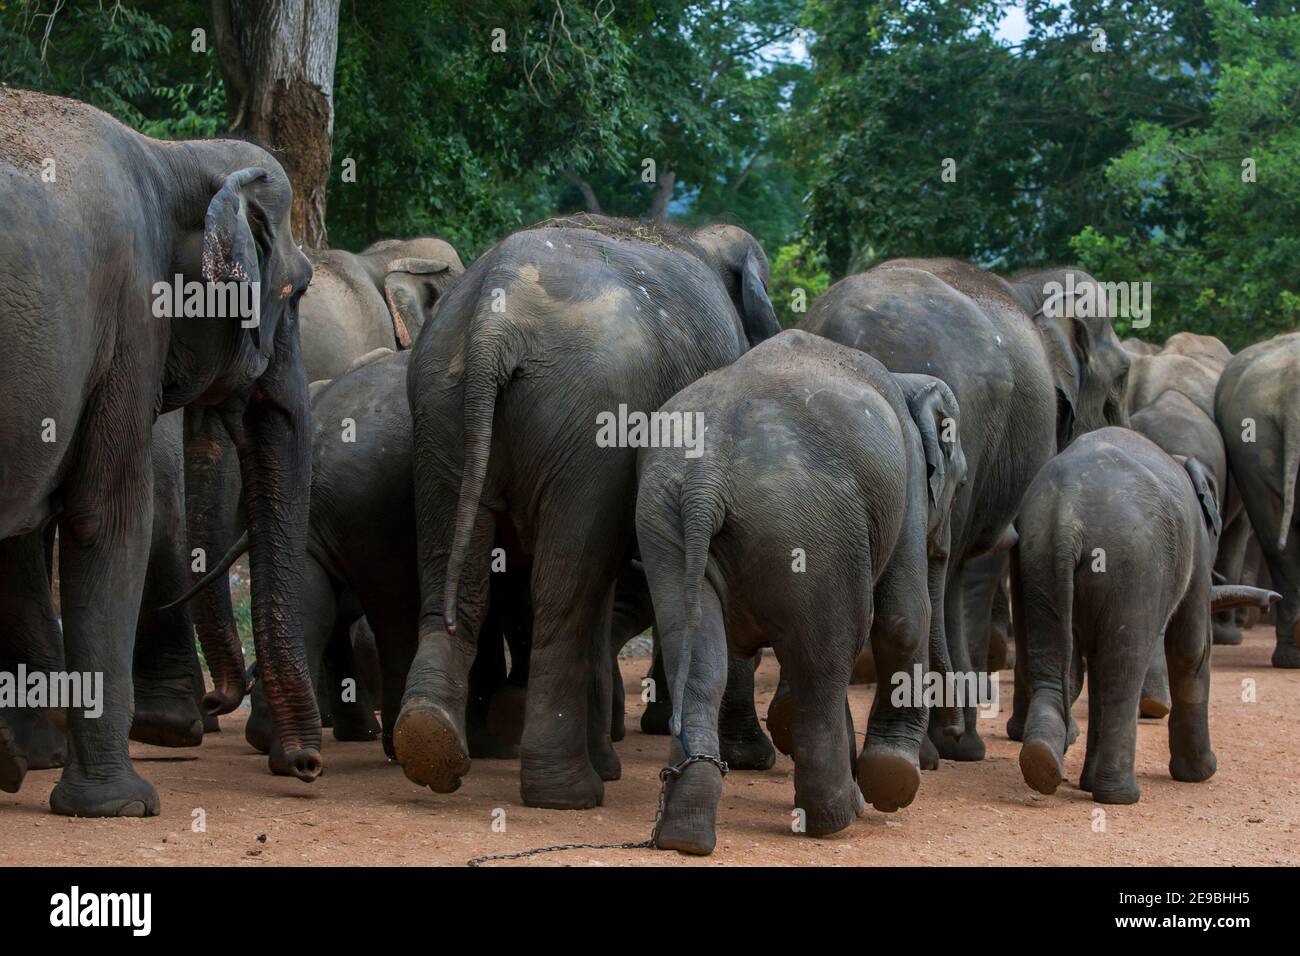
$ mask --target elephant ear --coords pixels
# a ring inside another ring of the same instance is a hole
[[[384,280],[384,294],[392,319],[395,336],[400,348],[409,349],[436,304],[455,277],[448,262],[442,260],[415,258],[399,258],[388,263]]]
[[[959,439],[949,443],[942,440],[940,433],[948,421],[957,422],[958,410],[955,396],[942,380],[927,375],[899,374],[894,376],[904,393],[910,413],[921,439],[927,472],[928,499],[932,510],[938,507],[945,499],[945,487],[948,482],[959,482],[964,478],[965,464],[960,452]]]
[[[742,320],[749,344],[751,348],[780,332],[780,326],[775,317],[775,312],[762,277],[759,256],[751,246],[744,259],[741,278]]]
[[[205,213],[201,273],[207,282],[250,282],[259,290],[262,276],[262,265],[259,259],[259,247],[248,214],[250,206],[257,206],[251,185],[257,182],[269,182],[266,171],[256,166],[233,172],[226,177],[210,202]],[[256,291],[252,298],[258,313],[241,321],[248,327],[254,347],[261,350],[260,291]],[[264,236],[263,248],[272,248],[274,243]],[[253,219],[260,223],[265,222],[265,216],[258,214]],[[274,329],[268,329],[268,339],[274,339]]]
[[[1057,449],[1062,450],[1071,440],[1087,369],[1091,335],[1083,322],[1071,316],[1073,310],[1059,295],[1048,297],[1033,317],[1046,351],[1057,397]]]
[[[1194,457],[1188,457],[1184,463],[1184,467],[1190,477],[1207,526],[1216,538],[1221,535],[1222,521],[1219,509],[1219,492],[1215,476],[1204,464]]]

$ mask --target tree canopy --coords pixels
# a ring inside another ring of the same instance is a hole
[[[1075,261],[1107,281],[1151,281],[1153,340],[1183,329],[1219,335],[1235,347],[1298,325],[1300,186],[1290,174],[1299,158],[1300,12],[1277,0],[748,0],[341,0],[327,216],[331,244],[352,249],[392,235],[441,234],[471,258],[513,228],[576,209],[689,222],[720,219],[744,224],[760,238],[774,263],[773,298],[786,324],[833,279],[897,255],[955,255],[1006,272]],[[5,1],[0,3],[0,82],[73,96],[100,106],[141,131],[159,137],[213,136],[227,129],[227,98],[214,49],[212,9],[200,0]],[[1005,19],[1014,6],[1024,14],[1024,36],[1008,35]]]

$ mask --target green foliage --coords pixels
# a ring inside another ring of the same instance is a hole
[[[1107,180],[1123,211],[1122,221],[1108,233],[1086,228],[1073,242],[1081,263],[1109,275],[1151,280],[1154,293],[1151,334],[1159,338],[1186,328],[1217,335],[1235,347],[1291,329],[1300,321],[1300,233],[1300,184],[1293,173],[1300,161],[1300,131],[1294,122],[1300,106],[1300,14],[1262,17],[1237,0],[1207,0],[1212,35],[1219,52],[1208,123],[1182,129],[1143,123],[1133,128],[1133,146],[1107,164]]]
[[[783,327],[794,327],[821,294],[829,287],[830,281],[825,255],[803,241],[780,246],[771,262],[771,276],[769,294],[779,321]],[[802,303],[795,291],[802,290]]]

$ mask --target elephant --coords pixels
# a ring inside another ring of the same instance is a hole
[[[715,820],[726,768],[720,758],[718,719],[728,675],[728,648],[746,658],[770,643],[788,685],[790,749],[795,763],[795,796],[810,835],[827,835],[847,827],[867,802],[888,813],[911,804],[920,783],[919,754],[928,714],[919,702],[878,692],[860,756],[846,697],[854,661],[869,637],[883,677],[921,672],[942,632],[930,629],[931,599],[941,597],[951,499],[964,477],[958,404],[945,384],[928,376],[894,376],[870,356],[800,330],[786,330],[682,390],[661,407],[661,415],[703,415],[706,444],[697,458],[671,447],[642,448],[638,454],[637,536],[653,598],[673,704],[667,788],[655,841],[658,848],[708,855],[715,846]]]
[[[1076,652],[1085,661],[1088,685],[1087,750],[1079,786],[1100,804],[1132,804],[1140,798],[1134,767],[1138,710],[1152,661],[1165,660],[1171,708],[1169,716],[1170,775],[1177,781],[1201,782],[1217,769],[1208,726],[1212,609],[1274,601],[1278,595],[1238,585],[1213,586],[1211,572],[1221,521],[1214,471],[1195,458],[1173,458],[1147,437],[1129,429],[1103,428],[1078,439],[1042,469],[1027,492],[1017,523],[1020,539],[1012,554],[1013,571],[1019,578],[1025,614],[1016,617],[1017,641],[1024,647],[1032,692],[1019,760],[1025,781],[1039,793],[1053,794],[1061,782],[1071,706],[1077,692],[1069,670]]]
[[[1191,358],[1221,374],[1232,357],[1231,351],[1217,337],[1188,332],[1179,332],[1170,336],[1161,350],[1162,355],[1179,355]]]
[[[337,250],[320,250],[307,256],[313,268],[313,279],[298,308],[304,371],[310,384],[335,379],[357,364],[387,352],[408,348],[439,300],[464,271],[459,255],[447,242],[433,236],[406,240],[381,240],[358,254]],[[185,465],[188,496],[186,514],[191,545],[207,555],[221,555],[238,537],[244,523],[239,512],[240,484],[231,443],[215,428],[206,428],[201,438],[188,442]],[[206,711],[213,716],[230,712],[243,701],[245,668],[227,581],[214,580],[194,597],[191,612],[212,673],[214,689],[205,699]],[[335,695],[329,714],[353,712],[343,720],[356,726],[374,719],[363,707],[349,706]],[[346,646],[337,650],[346,658]]]
[[[381,356],[318,388],[312,403],[312,479],[303,611],[307,662],[317,694],[333,707],[339,703],[340,687],[327,690],[321,685],[352,677],[357,669],[351,659],[353,629],[363,620],[371,631],[378,660],[383,748],[393,758],[393,731],[408,669],[415,650],[420,597],[417,569],[410,410],[405,397],[410,351]],[[471,748],[475,756],[512,756],[520,728],[516,725],[495,736],[487,730],[493,695],[507,686],[523,687],[527,681],[528,633],[514,624],[519,612],[517,572],[493,575],[492,627],[483,628],[482,650],[471,673]],[[368,691],[358,679],[353,707],[336,711],[333,730],[337,740],[373,740],[378,734]],[[251,745],[265,753],[272,745],[271,716],[259,683],[252,690],[252,711],[244,732]],[[222,576],[247,545],[246,535],[183,597],[182,602]],[[505,675],[502,636],[510,643],[513,670]]]
[[[394,351],[409,349],[438,300],[465,270],[455,248],[436,236],[406,240],[380,240],[356,254],[340,250],[323,250],[307,255],[313,266],[313,280],[300,305],[300,324],[305,371],[310,382],[340,378],[357,358],[382,347]]]
[[[965,567],[971,559],[1008,549],[1013,540],[1011,525],[1023,494],[1039,468],[1074,436],[1110,423],[1127,423],[1122,401],[1131,358],[1116,339],[1110,318],[1075,306],[1097,281],[1075,269],[1060,269],[1026,274],[1011,280],[953,259],[898,259],[836,282],[811,308],[798,327],[870,353],[892,371],[935,375],[952,388],[966,421],[979,424],[962,437],[970,478],[957,497],[952,514],[952,549],[945,591],[944,626],[953,668],[960,673],[985,673],[993,588],[984,588],[985,601],[972,609],[965,600]],[[933,720],[928,734],[935,750],[926,754],[926,766],[936,767],[939,756],[957,760],[983,760],[986,747],[977,729],[975,708],[970,706],[963,717],[964,735],[954,740]],[[1067,289],[1074,289],[1075,299],[1064,298]]]
[[[415,345],[407,380],[415,447],[414,469],[421,594],[419,641],[395,731],[395,750],[408,778],[441,793],[455,790],[470,767],[464,722],[466,683],[486,605],[493,545],[509,535],[529,562],[533,626],[526,720],[520,748],[520,793],[525,805],[565,809],[591,808],[602,803],[605,779],[617,779],[621,769],[611,743],[609,634],[616,580],[634,551],[635,446],[649,435],[617,426],[647,415],[687,384],[779,330],[767,291],[769,264],[757,240],[736,226],[691,230],[584,215],[549,222],[514,233],[485,253],[443,299]]]
[[[103,113],[77,101],[3,88],[0,99],[0,312],[6,316],[0,353],[0,396],[9,410],[37,407],[30,416],[12,412],[0,418],[0,539],[29,535],[57,521],[65,666],[75,673],[103,675],[103,713],[96,719],[74,706],[68,713],[71,752],[49,802],[55,813],[82,816],[145,816],[159,813],[158,793],[131,766],[127,742],[131,716],[133,646],[151,541],[152,427],[159,413],[203,407],[208,428],[225,428],[234,438],[247,494],[253,574],[253,629],[284,758],[278,769],[310,782],[321,773],[319,719],[303,664],[300,607],[309,471],[306,388],[297,328],[298,300],[311,279],[311,267],[289,234],[291,185],[271,155],[250,143],[228,140],[160,142],[136,133]],[[10,776],[21,759],[8,743],[0,754]],[[26,580],[45,571],[30,547]]]
[[[1145,356],[1158,354],[1161,350],[1161,346],[1135,337],[1128,337],[1121,341],[1122,347],[1132,355],[1141,355]]]
[[[1215,416],[1226,450],[1230,472],[1237,487],[1271,575],[1271,586],[1283,596],[1274,611],[1276,640],[1271,663],[1278,668],[1300,668],[1300,538],[1294,526],[1297,470],[1300,466],[1300,398],[1300,333],[1290,333],[1247,347],[1232,357],[1222,373],[1215,398]]]
[[[1157,355],[1133,357],[1125,401],[1129,415],[1150,404],[1164,392],[1174,390],[1186,395],[1209,416],[1213,416],[1215,390],[1219,376],[1219,371],[1197,359],[1163,351]]]

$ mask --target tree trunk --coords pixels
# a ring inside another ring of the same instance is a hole
[[[294,237],[310,249],[326,246],[326,192],[332,155],[333,89],[340,0],[212,0],[217,54],[226,89],[231,131],[246,134],[263,146],[276,150],[294,189],[291,220]]]
[[[676,176],[674,170],[665,170],[659,176],[656,188],[649,211],[649,218],[653,221],[661,221],[666,218],[667,208],[673,194]]]
[[[564,173],[565,177],[575,186],[579,189],[583,197],[586,211],[595,214],[600,214],[602,210],[596,194],[588,181],[571,168],[565,168]]]

